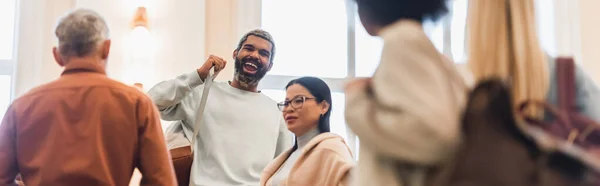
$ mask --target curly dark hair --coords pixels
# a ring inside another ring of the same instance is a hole
[[[377,24],[384,26],[392,23],[400,19],[412,19],[421,22],[428,20],[436,21],[437,20],[448,12],[448,0],[355,0],[361,13],[367,13],[370,20]]]

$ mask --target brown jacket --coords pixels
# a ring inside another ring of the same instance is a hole
[[[154,105],[148,97],[134,88],[110,79],[106,75],[104,69],[100,66],[88,61],[72,61],[66,66],[61,78],[36,88],[14,101],[6,113],[0,127],[0,185],[15,185],[15,176],[20,173],[25,184],[29,186],[79,185],[92,186],[121,186],[129,184],[134,168],[138,167],[143,175],[142,185],[176,185],[174,173],[164,139],[158,113]]]
[[[338,135],[331,133],[324,133],[315,137],[303,148],[301,153],[290,172],[287,179],[279,185],[284,186],[334,186],[349,185],[350,173],[355,164],[350,151],[343,138]],[[274,160],[263,170],[260,181],[261,186],[271,186],[271,178],[283,164],[292,152],[292,148],[281,154]]]

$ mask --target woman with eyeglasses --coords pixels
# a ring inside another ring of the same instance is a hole
[[[304,77],[290,81],[286,87],[286,98],[284,102],[278,104],[279,108],[283,113],[288,129],[296,135],[295,145],[292,148],[281,154],[268,165],[263,171],[260,182],[260,186],[306,186],[310,185],[329,186],[347,185],[350,177],[350,171],[355,164],[350,151],[346,143],[342,137],[336,134],[330,133],[330,126],[329,119],[331,114],[332,102],[330,89],[326,83],[319,78],[311,77]]]

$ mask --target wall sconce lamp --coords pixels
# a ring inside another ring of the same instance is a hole
[[[135,13],[134,18],[132,22],[132,28],[138,27],[139,26],[148,28],[148,17],[147,12],[145,7],[138,7]]]
[[[148,56],[151,51],[151,42],[152,38],[149,30],[148,15],[145,7],[141,6],[142,7],[138,7],[130,24],[132,30],[130,32],[130,46],[132,47],[129,55],[132,57],[130,63],[134,66],[133,71],[131,71],[133,78],[135,87],[143,91],[143,82],[148,78],[143,74],[149,74],[146,72],[150,69],[147,69],[149,64],[147,64],[152,57]]]

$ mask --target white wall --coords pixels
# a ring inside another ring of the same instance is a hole
[[[70,0],[56,0],[51,3],[43,0],[21,0],[19,7],[19,17],[17,37],[17,54],[16,58],[17,62],[16,69],[17,69],[15,81],[15,97],[21,95],[30,89],[40,84],[56,79],[61,71],[54,61],[51,52],[52,47],[55,43],[52,30],[56,19],[72,6],[74,6],[74,1]]]
[[[228,64],[225,69],[221,72],[216,80],[225,81],[233,79],[234,65],[233,51],[237,46],[237,44],[242,35],[248,31],[260,27],[260,0],[207,0],[206,25],[211,25],[206,27],[206,52],[207,56],[211,54],[221,57],[226,60],[227,60]]]
[[[217,78],[219,80],[231,80],[233,76],[233,72],[234,60],[232,56],[233,48],[234,50],[236,44],[234,39],[235,35],[234,30],[235,25],[234,14],[234,6],[237,0],[208,0],[206,3],[207,8],[206,15],[206,24],[211,26],[206,27],[206,46],[205,50],[206,56],[211,55],[215,55],[221,57],[227,61],[228,63],[225,69],[221,72]]]
[[[111,34],[112,45],[107,72],[109,76],[118,80],[126,81],[126,76],[131,71],[126,69],[128,56],[126,55],[127,37],[131,30],[130,22],[137,7],[135,1],[109,0],[98,1],[94,0],[55,0],[50,3],[43,0],[21,0],[20,12],[19,31],[17,42],[18,51],[17,58],[17,67],[15,89],[15,98],[34,87],[55,79],[59,76],[62,70],[52,59],[51,48],[57,43],[53,34],[53,30],[57,20],[69,10],[76,7],[90,8],[102,14],[108,23]],[[148,0],[148,12],[150,19],[150,30],[156,42],[156,49],[154,65],[144,76],[146,76],[145,88],[147,89],[159,81],[172,78],[182,73],[194,70],[204,62],[206,49],[205,44],[205,0],[179,0],[175,1],[163,0]],[[151,69],[161,69],[153,71]]]
[[[582,63],[587,71],[594,79],[598,84],[600,81],[600,15],[598,11],[600,8],[600,0],[579,0],[579,4],[578,19],[580,23],[580,27],[577,31],[577,34],[580,34],[580,52],[582,56]]]
[[[149,68],[146,74],[138,74],[148,80],[144,83],[146,90],[161,80],[172,78],[184,72],[188,72],[194,70],[204,60],[205,36],[205,2],[202,0],[179,0],[175,1],[163,0],[157,0],[139,1],[145,3],[136,3],[136,1],[108,0],[99,1],[95,0],[77,0],[77,7],[81,7],[94,9],[104,16],[111,30],[112,47],[107,71],[111,77],[128,83],[127,75],[132,73],[127,64],[129,62],[126,54],[128,44],[127,39],[131,30],[130,22],[138,5],[146,5],[149,18],[149,29],[156,44],[155,60],[148,63],[154,68]]]
[[[600,82],[600,33],[600,17],[597,12],[600,8],[600,1],[596,0],[548,0],[554,3],[552,12],[554,21],[552,24],[552,31],[546,31],[542,30],[543,34],[547,34],[554,35],[555,41],[550,44],[556,47],[552,50],[556,56],[574,56],[577,62],[584,67],[584,69],[596,82]],[[545,0],[537,0],[540,1],[547,1]]]

